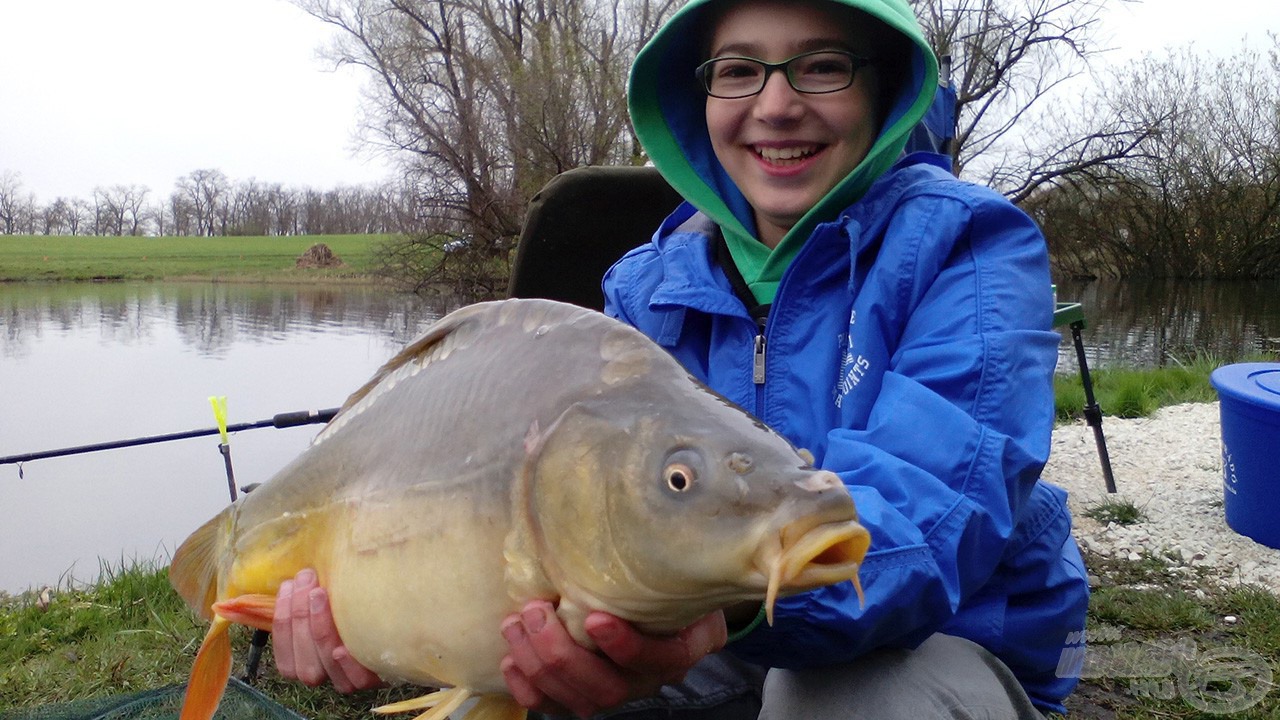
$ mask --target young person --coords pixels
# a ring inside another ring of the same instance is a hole
[[[905,0],[692,0],[667,23],[637,58],[629,85],[634,128],[655,165],[687,201],[664,222],[650,243],[629,253],[603,279],[608,312],[642,330],[674,354],[691,372],[792,440],[845,480],[873,543],[861,571],[865,605],[843,584],[779,600],[772,627],[754,622],[759,605],[713,614],[672,638],[646,637],[616,618],[594,613],[586,624],[601,653],[577,647],[546,603],[532,603],[500,628],[512,649],[502,668],[512,695],[529,708],[587,716],[620,707],[617,717],[777,718],[786,717],[1034,717],[1057,710],[1076,682],[1070,660],[1081,642],[1088,589],[1062,491],[1040,481],[1053,421],[1052,373],[1057,347],[1045,244],[1034,223],[997,193],[953,179],[937,155],[901,153],[936,91],[936,62]],[[314,681],[338,672],[334,682],[358,687],[311,576],[281,590],[275,642],[287,646],[280,670]]]

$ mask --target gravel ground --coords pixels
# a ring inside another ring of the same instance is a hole
[[[1280,595],[1280,551],[1260,544],[1228,527],[1223,512],[1223,490],[1219,403],[1193,403],[1162,408],[1152,418],[1134,419],[1104,417],[1103,426],[1118,492],[1113,497],[1107,494],[1092,430],[1083,421],[1055,428],[1050,459],[1043,478],[1067,489],[1075,521],[1075,535],[1082,546],[1104,555],[1135,560],[1149,555],[1177,568],[1203,568],[1222,585],[1257,584]],[[1084,512],[1108,500],[1127,499],[1140,509],[1143,519],[1130,525],[1104,524],[1084,516]]]

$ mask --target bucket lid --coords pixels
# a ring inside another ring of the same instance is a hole
[[[1210,378],[1212,384],[1220,396],[1228,396],[1236,400],[1280,410],[1280,363],[1240,363],[1220,367],[1213,371]]]

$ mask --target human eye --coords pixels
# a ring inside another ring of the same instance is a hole
[[[852,70],[852,63],[849,57],[840,53],[816,53],[797,58],[796,63],[799,67],[795,69],[798,74],[819,78],[847,77]]]
[[[762,70],[760,63],[744,58],[723,58],[715,61],[713,77],[731,79],[750,79],[758,77]]]
[[[723,97],[743,97],[758,91],[758,86],[762,84],[763,67],[757,62],[748,58],[738,58],[730,57],[712,60],[707,75],[707,88],[713,95]]]
[[[789,68],[789,77],[793,86],[800,91],[818,93],[833,92],[849,86],[852,80],[854,69],[852,59],[843,53],[831,52],[818,52],[799,56],[792,61]]]

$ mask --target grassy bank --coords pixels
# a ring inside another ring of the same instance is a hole
[[[298,281],[368,279],[374,249],[387,235],[331,235],[324,236],[214,237],[122,237],[0,236],[0,281],[121,280],[191,279],[290,282]],[[312,245],[324,242],[344,263],[343,267],[303,269],[295,267],[297,258]]]
[[[9,710],[37,707],[95,697],[131,693],[185,682],[207,625],[192,614],[168,584],[167,568],[134,565],[105,568],[100,582],[87,588],[68,583],[51,591],[43,603],[39,591],[0,600],[0,718]],[[258,687],[272,699],[308,717],[336,720],[365,717],[370,707],[422,694],[420,689],[406,688],[371,691],[344,698],[327,688],[313,689],[277,677],[269,645],[261,665],[263,672]],[[234,674],[241,675],[248,654],[250,631],[239,627],[233,629]]]
[[[1126,418],[1147,417],[1160,407],[1189,402],[1213,402],[1218,398],[1210,383],[1210,376],[1213,370],[1225,363],[1221,359],[1205,356],[1175,363],[1169,367],[1144,369],[1124,368],[1104,368],[1090,371],[1096,401],[1105,415]],[[1086,395],[1078,372],[1055,376],[1055,404],[1058,421],[1068,421],[1083,417]],[[1238,362],[1277,362],[1280,358],[1275,353],[1242,359]]]

